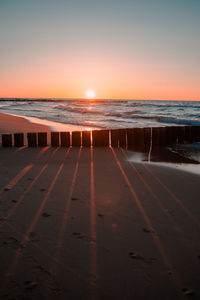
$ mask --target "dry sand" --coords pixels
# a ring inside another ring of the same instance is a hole
[[[119,149],[99,148],[92,149],[75,147],[70,149],[58,148],[1,148],[0,147],[0,299],[128,299],[177,299],[200,299],[200,231],[199,176],[171,168],[158,166],[147,163],[134,163],[127,161],[128,152]]]

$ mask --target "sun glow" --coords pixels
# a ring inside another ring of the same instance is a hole
[[[87,98],[90,99],[94,99],[95,95],[95,92],[92,90],[87,90],[86,95]]]

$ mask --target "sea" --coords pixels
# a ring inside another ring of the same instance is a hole
[[[200,125],[200,101],[169,101],[147,100],[125,100],[121,99],[115,100],[110,99],[104,100],[72,99],[32,99],[28,98],[24,99],[4,99],[0,98],[0,112],[5,113],[22,116],[30,121],[50,125],[55,128],[56,124],[67,124],[82,128],[112,129],[119,128],[144,127],[148,127],[182,125]]]
[[[49,126],[52,130],[59,131],[64,131],[67,124],[67,131],[91,129],[115,129],[119,128],[148,127],[195,125],[200,125],[200,101],[171,101],[149,100],[144,100],[106,99],[108,100],[100,99],[52,99],[14,98],[0,98],[0,112],[23,117],[32,122]],[[170,151],[175,152],[187,158],[191,158],[200,164],[200,142],[180,145],[175,149],[170,149]],[[200,175],[200,167],[192,165],[191,171]],[[187,166],[187,170],[189,170],[188,165]]]

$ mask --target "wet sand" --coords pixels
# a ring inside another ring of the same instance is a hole
[[[47,120],[43,120],[38,118],[33,117],[29,117],[23,116],[25,117],[18,116],[2,113],[0,113],[0,134],[3,133],[14,133],[35,132],[45,132],[56,131],[60,132],[65,131],[77,131],[86,130],[89,128],[88,127],[76,125],[59,123]]]
[[[199,176],[179,170],[146,162],[134,162],[129,160],[134,154],[120,149],[106,148],[55,148],[51,147],[39,148],[0,148],[0,299],[145,299],[200,299],[200,241],[199,237],[200,231]],[[18,118],[10,126],[21,126],[23,118]]]
[[[32,123],[22,117],[15,116],[7,114],[1,113],[0,114],[0,133],[11,133],[30,132],[49,132],[50,130],[51,129],[47,126],[39,124]]]

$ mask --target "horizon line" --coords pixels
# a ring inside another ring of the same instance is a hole
[[[0,101],[13,100],[48,100],[55,101],[60,100],[58,101],[79,100],[87,100],[92,102],[93,101],[113,101],[111,100],[120,101],[186,101],[200,101],[200,99],[191,99],[185,100],[167,99],[144,99],[118,98],[94,98],[76,97],[66,98],[48,97],[0,97]]]

